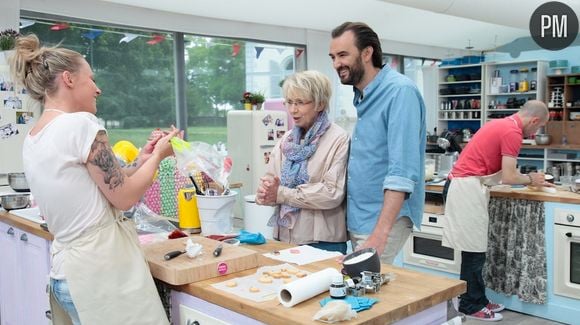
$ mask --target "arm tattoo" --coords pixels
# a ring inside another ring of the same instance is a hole
[[[91,153],[88,162],[100,168],[104,173],[104,182],[109,185],[109,189],[112,190],[120,186],[124,183],[124,174],[120,167],[116,162],[116,158],[107,142],[105,131],[101,130],[97,134],[91,148]]]

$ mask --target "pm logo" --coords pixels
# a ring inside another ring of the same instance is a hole
[[[548,2],[538,7],[534,12],[531,17],[529,26],[532,37],[537,44],[544,49],[556,51],[567,47],[574,41],[578,33],[578,19],[574,11],[566,4],[559,2]]]

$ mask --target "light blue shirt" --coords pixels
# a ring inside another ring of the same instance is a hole
[[[385,65],[374,79],[363,89],[364,98],[354,86],[354,104],[357,110],[358,120],[352,137],[348,164],[347,189],[347,220],[348,230],[357,234],[371,234],[375,226],[384,203],[384,190],[393,190],[407,193],[399,216],[409,216],[416,228],[420,228],[424,205],[425,190],[424,173],[424,161],[426,141],[425,107],[422,97],[414,84],[410,79]]]

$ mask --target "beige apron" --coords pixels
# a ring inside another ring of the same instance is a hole
[[[445,218],[443,218],[443,238],[442,242],[443,246],[449,247],[463,251],[472,252],[486,252],[487,248],[489,215],[488,210],[490,195],[489,187],[500,183],[501,179],[501,171],[495,174],[484,176],[474,176],[453,178],[449,187],[445,207]]]
[[[68,245],[63,245],[57,242],[52,244],[65,255],[62,268],[66,278],[72,298],[79,315],[82,325],[144,324],[159,325],[169,323],[143,253],[139,245],[134,223],[122,216],[121,211],[111,208],[104,212],[110,215],[100,219],[105,221],[88,231]],[[70,319],[50,294],[53,324],[71,324]]]

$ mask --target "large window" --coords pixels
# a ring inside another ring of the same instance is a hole
[[[44,45],[57,45],[72,49],[84,55],[94,71],[97,84],[103,92],[97,101],[98,110],[97,115],[106,125],[112,145],[120,140],[129,140],[139,147],[144,144],[151,130],[155,128],[166,128],[176,123],[174,33],[85,23],[66,19],[66,21],[47,18],[23,17],[21,30],[22,34],[35,33]],[[262,92],[266,98],[281,97],[280,81],[289,74],[305,68],[305,47],[244,40],[192,35],[185,35],[185,88],[187,112],[187,129],[188,139],[211,143],[226,142],[226,116],[228,110],[242,109],[241,99],[244,90]]]

